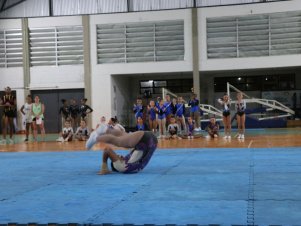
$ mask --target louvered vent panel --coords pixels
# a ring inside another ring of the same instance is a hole
[[[160,22],[152,22],[117,24],[113,24],[97,25],[97,50],[98,62],[99,64],[108,63],[121,63],[144,62],[167,61],[184,60],[184,21],[162,21]]]

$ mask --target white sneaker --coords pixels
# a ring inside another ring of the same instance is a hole
[[[216,134],[214,134],[214,138],[217,138],[219,136]]]
[[[90,135],[90,136],[86,143],[86,147],[89,151],[97,142],[98,135],[96,131],[93,131]]]
[[[0,141],[0,145],[6,145],[6,141],[7,140],[3,139]]]
[[[196,132],[202,131],[201,127],[197,127],[199,128],[195,128],[194,131],[198,131]]]
[[[240,139],[241,139],[241,136],[243,135],[239,134],[237,138]]]
[[[229,139],[230,141],[231,138],[230,134],[229,136],[228,134],[227,139]]]
[[[245,139],[245,138],[244,134],[241,134],[241,139]]]
[[[210,139],[212,137],[210,135],[206,135],[205,137],[206,139]]]
[[[55,140],[58,142],[64,142],[64,141],[63,137],[59,137],[59,138]]]

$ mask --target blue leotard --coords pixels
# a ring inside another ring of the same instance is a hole
[[[156,120],[156,109],[154,108],[150,108],[149,111],[149,119],[153,121]]]
[[[135,114],[135,118],[138,119],[136,118],[141,117],[142,119],[143,115],[143,106],[141,105],[135,105],[133,108],[133,110]]]
[[[181,117],[185,114],[185,108],[184,104],[180,103],[182,104],[176,104],[176,108],[177,108],[176,112],[176,116]]]

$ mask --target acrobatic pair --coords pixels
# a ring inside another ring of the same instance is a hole
[[[111,172],[108,167],[107,162],[109,158],[111,161],[111,166],[112,170],[117,172],[124,173],[135,173],[143,169],[148,163],[157,147],[157,139],[155,135],[151,132],[147,131],[139,131],[131,133],[122,132],[113,128],[112,128],[105,124],[101,124],[95,131],[91,133],[90,137],[86,144],[86,149],[90,149],[98,142],[102,142],[107,144],[111,144],[119,147],[130,148],[134,148],[128,155],[124,156],[119,155],[114,152],[111,146],[106,146],[103,153],[102,164],[99,174],[107,174]]]

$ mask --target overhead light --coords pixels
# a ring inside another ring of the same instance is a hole
[[[241,77],[238,77],[239,82],[241,79]]]
[[[150,80],[147,82],[152,83],[153,83],[153,80]]]
[[[265,80],[267,81],[268,79],[266,76]]]

